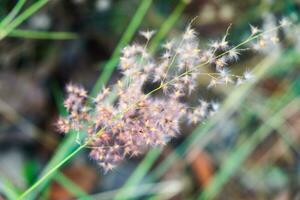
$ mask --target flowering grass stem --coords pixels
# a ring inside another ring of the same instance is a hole
[[[87,140],[84,144],[80,146],[56,165],[43,176],[34,184],[23,193],[18,199],[23,199],[49,177],[58,169],[76,154],[83,149],[89,145],[90,140]],[[145,95],[146,97],[155,92],[161,89],[171,83],[175,80],[183,76],[196,70],[202,66],[207,64],[210,62],[205,62],[193,68],[190,70],[188,70],[184,72],[178,76],[176,76],[172,79],[164,83],[162,82],[160,86],[149,92]],[[262,34],[268,32],[273,31],[279,28],[280,27],[277,27],[272,30],[264,32],[261,33],[254,36],[249,37],[248,39],[236,46],[231,49],[235,49],[253,40],[258,37]],[[102,133],[105,128],[105,126],[103,126],[94,136],[98,136],[102,134]],[[123,115],[124,111],[121,113],[116,114],[118,115],[113,116],[113,120],[117,119]],[[136,101],[138,102],[134,103],[128,107],[125,111],[128,110],[133,107],[141,101]],[[223,53],[215,57],[217,58],[222,56],[228,53],[230,51],[227,51]]]
[[[58,169],[75,155],[87,146],[87,143],[84,143],[84,144],[80,146],[76,149],[70,154],[66,157],[60,162],[56,165],[37,181],[29,188],[18,197],[18,200],[22,200],[23,199],[35,189],[42,183],[55,173]]]

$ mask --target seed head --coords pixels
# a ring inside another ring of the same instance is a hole
[[[146,45],[133,44],[124,48],[121,54],[119,67],[126,81],[118,81],[109,88],[103,88],[95,98],[91,98],[83,87],[72,84],[67,85],[66,89],[67,93],[64,105],[69,114],[67,117],[61,118],[57,121],[57,131],[66,133],[72,130],[87,133],[85,140],[91,150],[90,157],[94,160],[106,171],[112,170],[125,158],[139,155],[149,148],[165,145],[170,139],[180,135],[180,123],[189,123],[196,124],[200,123],[218,110],[219,104],[201,99],[196,107],[191,107],[188,101],[183,101],[184,97],[188,97],[197,89],[200,76],[207,75],[211,78],[208,88],[223,84],[233,83],[238,85],[253,78],[252,72],[247,71],[241,76],[232,74],[228,67],[234,61],[238,60],[240,52],[236,47],[231,48],[226,38],[228,33],[219,41],[212,42],[207,49],[199,49],[196,31],[189,26],[181,37],[181,41],[176,43],[174,39],[164,45],[164,53],[160,56],[155,56],[147,51]],[[257,49],[262,48],[271,41],[277,42],[277,37],[267,37],[262,34],[255,43]],[[116,91],[116,101],[107,104],[107,98],[111,90]],[[153,35],[155,31],[140,31],[141,35],[147,39],[147,44]],[[159,87],[148,93],[143,92],[146,87],[154,83],[160,83]],[[250,25],[252,36],[262,32],[257,28]],[[202,71],[198,69],[210,66],[212,67]],[[88,98],[92,99],[91,103],[86,102]],[[281,22],[283,26],[287,22]],[[164,93],[159,93],[160,89]]]

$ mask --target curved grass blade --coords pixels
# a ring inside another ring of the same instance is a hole
[[[103,70],[100,76],[96,82],[92,90],[91,95],[92,97],[96,95],[96,94],[107,82],[111,76],[118,63],[118,60],[120,56],[122,48],[124,47],[130,42],[141,23],[148,9],[152,3],[152,0],[142,0],[141,3],[126,30],[122,36],[111,57],[108,62],[104,65]]]
[[[26,2],[26,0],[19,0],[17,3],[8,15],[6,15],[6,16],[0,23],[0,29],[2,29],[11,22],[20,11]]]
[[[72,152],[77,150],[76,147],[76,143],[74,142],[76,138],[76,134],[72,132],[70,132],[63,142],[57,149],[54,155],[43,170],[40,176],[38,177],[40,178],[44,176],[53,168],[58,164],[67,156],[71,154]],[[66,116],[67,112],[64,107],[62,103],[63,101],[63,94],[56,83],[52,83],[52,93],[53,91],[55,101],[57,105],[58,110],[61,116]],[[33,191],[28,195],[26,199],[35,199],[38,193],[47,186],[48,182],[53,178],[53,176],[49,176],[45,181],[44,183],[40,182],[39,186],[36,186],[34,191]]]
[[[83,200],[91,200],[91,198],[87,195],[85,191],[80,188],[79,186],[72,182],[72,180],[71,180],[62,173],[61,172],[57,172],[54,178],[58,183],[66,189],[77,198],[81,198]]]
[[[57,164],[52,168],[43,176],[30,187],[20,195],[17,199],[20,200],[24,199],[41,184],[47,180],[54,175],[55,172],[63,165],[68,161],[75,155],[84,148],[87,146],[85,145],[81,145],[74,151]]]
[[[0,29],[0,40],[2,40],[4,38],[12,31],[18,26],[31,16],[47,3],[50,0],[40,0],[36,2],[24,11],[9,24],[4,28],[6,29]]]
[[[32,39],[38,39],[57,40],[67,40],[74,39],[78,38],[78,35],[74,33],[68,32],[56,32],[38,31],[32,30],[14,29],[16,30],[12,30],[8,35],[10,37],[14,37]]]
[[[158,194],[164,197],[163,199],[169,199],[183,190],[185,182],[178,180],[170,180],[168,181],[164,181],[159,183],[155,183],[141,184],[137,186],[127,188],[126,194],[125,192],[123,198],[124,199],[145,199],[145,196],[154,195]],[[111,200],[115,195],[118,191],[118,189],[114,190],[112,190],[103,192],[101,193],[90,195],[92,199]],[[80,200],[82,199],[84,198],[80,198]]]
[[[0,193],[1,191],[3,195],[4,194],[7,198],[11,200],[15,200],[18,196],[18,189],[16,189],[12,183],[7,179],[3,177],[0,177]]]
[[[165,21],[159,30],[155,35],[151,41],[150,45],[149,46],[149,51],[151,52],[155,52],[157,49],[159,45],[159,44],[171,29],[178,20],[185,8],[188,3],[189,2],[185,0],[181,0],[174,10]]]
[[[149,170],[153,163],[161,153],[161,149],[154,149],[147,153],[147,154],[140,164],[137,167],[132,174],[125,183],[120,189],[114,198],[114,200],[120,200],[124,199],[124,194],[125,196],[128,192],[128,188],[134,187],[145,175],[145,172]],[[136,188],[136,191],[130,191],[134,193],[140,189]]]

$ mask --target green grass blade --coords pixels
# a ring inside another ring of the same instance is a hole
[[[26,3],[26,0],[19,0],[18,2],[11,11],[0,23],[0,30],[2,29],[11,22],[20,11],[25,3]]]
[[[0,192],[5,195],[8,199],[13,200],[15,200],[18,196],[18,189],[16,189],[10,181],[2,176],[1,178],[0,176]]]
[[[157,49],[160,43],[167,34],[178,20],[185,8],[188,3],[188,1],[184,0],[182,0],[176,7],[172,13],[170,15],[165,21],[159,30],[155,35],[151,41],[150,45],[149,46],[149,51],[151,52],[155,52]]]
[[[70,132],[64,140],[62,144],[58,147],[54,155],[43,170],[40,176],[39,175],[40,178],[44,176],[54,167],[58,164],[67,156],[76,149],[76,145],[75,141],[77,135],[72,132]],[[63,103],[63,94],[59,88],[58,84],[55,82],[53,82],[52,86],[51,86],[55,101],[57,105],[56,105],[58,109],[61,116],[66,116],[67,112],[64,107],[62,101]],[[44,183],[40,183],[40,185],[25,199],[35,199],[37,194],[44,188],[51,179],[54,176],[49,176]]]
[[[151,6],[152,0],[142,0],[136,12],[126,30],[122,36],[111,57],[109,61],[105,64],[102,72],[100,76],[96,82],[93,89],[91,93],[91,96],[95,96],[98,91],[100,90],[103,85],[105,85],[111,76],[118,63],[122,48],[124,47],[130,42],[141,23],[149,7]]]
[[[120,200],[124,199],[124,195],[128,192],[128,188],[130,188],[136,185],[144,178],[145,172],[147,172],[149,170],[153,163],[157,158],[160,155],[161,149],[154,149],[147,154],[143,160],[137,167],[133,173],[126,182],[123,187],[119,190],[114,199],[116,200]],[[136,191],[132,191],[133,193]]]
[[[41,184],[48,180],[49,178],[49,177],[53,176],[56,171],[63,165],[68,161],[75,155],[84,148],[87,146],[85,145],[81,145],[74,151],[57,164],[52,168],[43,176],[30,187],[20,195],[17,199],[20,200],[24,199],[32,192]]]
[[[168,199],[182,191],[185,184],[185,181],[175,180],[171,180],[167,181],[163,181],[158,183],[154,183],[140,184],[137,186],[127,188],[127,190],[124,194],[123,198],[121,199],[145,199],[145,196],[154,195],[160,195],[164,197],[163,199]],[[115,195],[118,191],[118,189],[114,190],[110,190],[96,194],[89,195],[92,199],[111,200]],[[82,199],[81,197],[80,200]]]
[[[8,35],[10,37],[14,37],[32,39],[39,39],[58,40],[67,40],[74,39],[78,38],[78,35],[74,33],[66,32],[56,32],[38,31],[30,30],[14,29],[16,30],[12,30]]]
[[[35,180],[36,176],[38,172],[38,165],[37,160],[33,159],[31,159],[27,161],[26,160],[23,166],[22,173],[24,178],[26,182],[26,186],[28,186],[32,184]]]
[[[9,24],[4,28],[6,29],[0,29],[0,40],[2,40],[4,38],[12,31],[18,26],[31,16],[47,3],[50,0],[41,0],[36,2],[24,11]]]
[[[80,188],[79,186],[72,182],[72,180],[71,180],[62,173],[61,172],[57,172],[54,178],[59,184],[65,188],[72,194],[76,197],[76,198],[81,197],[81,199],[85,200],[89,200],[92,198],[89,198],[85,191]]]

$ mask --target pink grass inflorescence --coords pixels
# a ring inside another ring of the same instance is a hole
[[[64,105],[68,112],[69,116],[60,118],[57,123],[58,131],[64,133],[74,130],[78,133],[83,132],[87,133],[84,141],[91,150],[89,155],[106,171],[111,170],[126,157],[136,156],[149,148],[165,145],[172,138],[179,135],[181,123],[190,123],[197,124],[215,112],[218,107],[218,103],[199,100],[198,105],[192,107],[182,98],[187,98],[196,90],[200,77],[204,75],[211,79],[208,88],[221,84],[234,84],[238,85],[253,78],[251,72],[247,71],[242,75],[233,75],[228,68],[228,64],[238,61],[241,49],[230,47],[227,37],[228,33],[220,40],[210,43],[207,49],[200,49],[196,33],[189,25],[179,41],[170,41],[163,45],[164,50],[161,56],[157,58],[147,51],[147,45],[155,31],[146,31],[140,33],[147,41],[146,45],[134,44],[123,49],[119,66],[124,78],[109,88],[103,88],[96,97],[89,97],[85,88],[70,83],[66,88],[67,94]],[[251,34],[248,39],[254,36],[257,41],[255,48],[263,48],[269,37],[255,37],[262,31],[251,25]],[[145,89],[151,84],[159,87],[146,94]],[[213,66],[213,72],[204,71],[204,66]],[[109,100],[113,92],[116,97],[112,104]],[[276,42],[271,37],[269,42]]]

